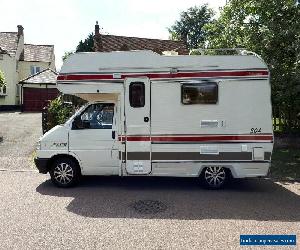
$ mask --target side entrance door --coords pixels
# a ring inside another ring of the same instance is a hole
[[[128,174],[144,175],[151,173],[151,131],[150,96],[150,82],[148,78],[125,78],[125,117],[126,139],[126,170]]]

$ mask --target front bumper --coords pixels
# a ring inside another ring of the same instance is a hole
[[[48,171],[48,165],[49,159],[47,158],[35,158],[34,161],[36,166],[39,171],[39,173],[41,173],[46,174]]]

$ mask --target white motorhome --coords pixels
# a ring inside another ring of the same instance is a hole
[[[188,55],[184,56],[163,56],[150,51],[125,51],[102,53],[76,53],[66,60],[57,79],[57,87],[62,93],[75,95],[88,100],[88,104],[84,106],[64,124],[55,127],[42,136],[37,145],[36,165],[41,173],[50,173],[52,181],[58,186],[65,187],[75,184],[81,175],[157,176],[200,177],[206,185],[215,188],[222,187],[229,177],[238,178],[266,176],[270,167],[273,139],[269,75],[266,64],[256,55],[247,53],[243,55],[205,56]]]

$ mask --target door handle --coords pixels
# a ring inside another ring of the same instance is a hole
[[[115,139],[115,131],[112,131],[112,139]]]
[[[149,117],[144,117],[144,122],[149,122]]]

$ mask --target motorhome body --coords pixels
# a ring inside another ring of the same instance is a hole
[[[229,175],[238,178],[266,176],[270,165],[273,141],[269,75],[267,67],[259,57],[253,55],[213,56],[162,56],[150,51],[127,51],[125,52],[91,53],[76,53],[66,60],[57,79],[57,86],[62,93],[76,95],[90,102],[63,125],[57,126],[44,135],[38,145],[36,164],[42,174],[50,172],[52,179],[58,186],[70,186],[80,173],[84,175],[159,176],[202,177],[208,186],[221,187]]]

